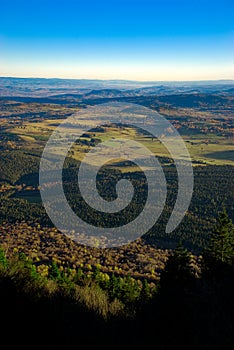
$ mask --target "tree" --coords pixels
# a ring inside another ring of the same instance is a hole
[[[0,246],[0,266],[4,267],[3,268],[7,267],[7,259],[5,255],[4,251]]]
[[[111,298],[112,299],[119,298],[120,296],[120,279],[115,276],[115,274],[112,274],[110,278],[108,288],[108,292]]]
[[[181,243],[179,244],[173,253],[169,257],[165,265],[165,268],[161,275],[160,283],[161,289],[165,289],[177,287],[184,287],[190,284],[190,283],[194,278],[191,268],[190,263],[190,255],[187,250],[183,247]]]
[[[143,303],[148,301],[150,299],[151,295],[150,287],[149,284],[145,278],[142,283],[142,286],[140,294],[140,299]]]
[[[76,284],[79,285],[84,285],[84,274],[81,268],[79,268],[76,273],[73,279]]]
[[[50,267],[49,272],[49,277],[53,279],[56,279],[57,280],[61,278],[61,274],[59,269],[57,263],[53,261]]]
[[[210,243],[204,255],[205,257],[205,261],[208,265],[215,264],[220,264],[224,263],[230,265],[234,265],[234,227],[232,221],[228,216],[225,210],[220,213],[219,217],[218,217],[216,226],[211,236]]]
[[[123,282],[121,288],[121,300],[126,304],[132,303],[138,300],[140,296],[140,287],[136,280],[134,278],[133,279],[129,273],[125,278],[124,276]]]

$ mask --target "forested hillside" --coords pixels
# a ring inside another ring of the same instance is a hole
[[[233,187],[234,167],[229,165],[219,166],[214,165],[198,166],[194,167],[194,190],[192,200],[188,212],[179,227],[170,234],[165,234],[165,226],[175,203],[177,188],[177,175],[175,167],[169,163],[166,157],[160,158],[167,181],[167,199],[165,209],[160,219],[144,238],[149,242],[156,242],[162,248],[168,248],[175,247],[178,241],[182,239],[186,247],[198,254],[205,246],[215,219],[221,209],[226,208],[229,215],[233,218]],[[0,223],[7,222],[25,221],[33,225],[38,223],[46,227],[51,227],[52,224],[41,203],[40,194],[38,190],[38,175],[40,158],[38,152],[24,152],[20,151],[1,152],[0,165],[0,181],[2,185],[0,189]],[[116,215],[100,215],[86,205],[79,193],[76,181],[76,175],[78,163],[69,158],[63,174],[66,181],[64,185],[65,192],[71,206],[78,215],[85,220],[91,220],[93,224],[100,224],[105,226],[106,221],[115,225],[120,225],[136,217],[144,205],[144,197],[147,193],[147,186],[143,172],[132,172],[121,174],[112,168],[102,169],[97,180],[97,187],[100,187],[101,195],[108,199],[115,198],[115,185],[119,179],[124,178],[131,180],[136,190],[135,195],[128,209]]]
[[[12,346],[23,346],[29,349],[36,340],[37,346],[63,346],[92,347],[133,349],[137,347],[152,347],[152,343],[159,349],[167,349],[174,347],[197,349],[231,349],[234,341],[234,306],[233,302],[234,284],[234,235],[233,224],[224,211],[219,217],[213,230],[209,244],[200,261],[195,263],[191,254],[180,245],[168,258],[160,279],[153,290],[144,279],[139,285],[132,277],[116,278],[114,274],[107,279],[98,269],[91,277],[81,271],[62,271],[55,262],[48,266],[47,272],[37,269],[35,264],[23,254],[16,253],[7,259],[8,252],[2,248],[0,252],[0,296],[1,318],[1,340],[10,342]]]

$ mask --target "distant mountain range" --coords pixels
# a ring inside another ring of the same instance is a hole
[[[179,94],[183,93],[190,94],[201,94],[205,93],[214,94],[225,94],[234,95],[234,80],[195,81],[168,81],[164,82],[160,81],[148,81],[110,80],[69,79],[45,78],[22,78],[0,77],[0,96],[45,97],[59,95],[60,98],[79,98],[83,100],[89,99],[108,98],[130,97],[141,96]]]

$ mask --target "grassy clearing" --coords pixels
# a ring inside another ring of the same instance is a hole
[[[208,164],[223,165],[233,165],[234,141],[230,138],[220,137],[214,134],[199,134],[195,135],[184,135],[183,137],[185,141],[192,160],[195,162],[203,162]],[[39,122],[26,122],[22,125],[11,128],[5,131],[18,135],[21,139],[23,143],[23,148],[30,149],[43,148],[50,135],[59,123],[54,120],[48,120],[50,119]],[[91,138],[82,138],[89,141],[93,137],[99,139],[103,142],[110,141],[117,138],[131,139],[141,143],[157,156],[171,158],[170,154],[165,146],[160,141],[150,139],[138,134],[134,129],[126,127],[127,128],[120,129],[116,127],[110,127],[105,129],[105,132],[89,132]],[[72,157],[80,162],[91,148],[89,146],[81,144],[72,146]],[[92,128],[94,124],[94,120],[88,120],[83,117],[79,119],[77,127],[81,129],[88,126]],[[121,167],[121,172],[136,171],[135,167]],[[64,132],[67,134],[71,133],[75,129],[70,128],[66,128]],[[117,160],[113,160],[112,165],[116,164],[119,168]],[[101,120],[96,120],[97,125]]]
[[[234,150],[234,146],[230,141],[229,145],[226,141],[220,140],[215,142],[204,142],[199,139],[195,139],[197,140],[187,141],[186,144],[192,159],[198,161],[203,161],[209,164],[224,165],[234,165],[234,159],[233,154]]]

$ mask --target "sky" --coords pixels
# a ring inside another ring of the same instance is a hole
[[[88,79],[122,79],[147,81],[197,80],[234,79],[234,2],[230,0],[215,1],[201,0],[192,1],[178,0],[111,0],[107,1],[54,0],[0,0],[0,76],[33,77],[83,78]]]

